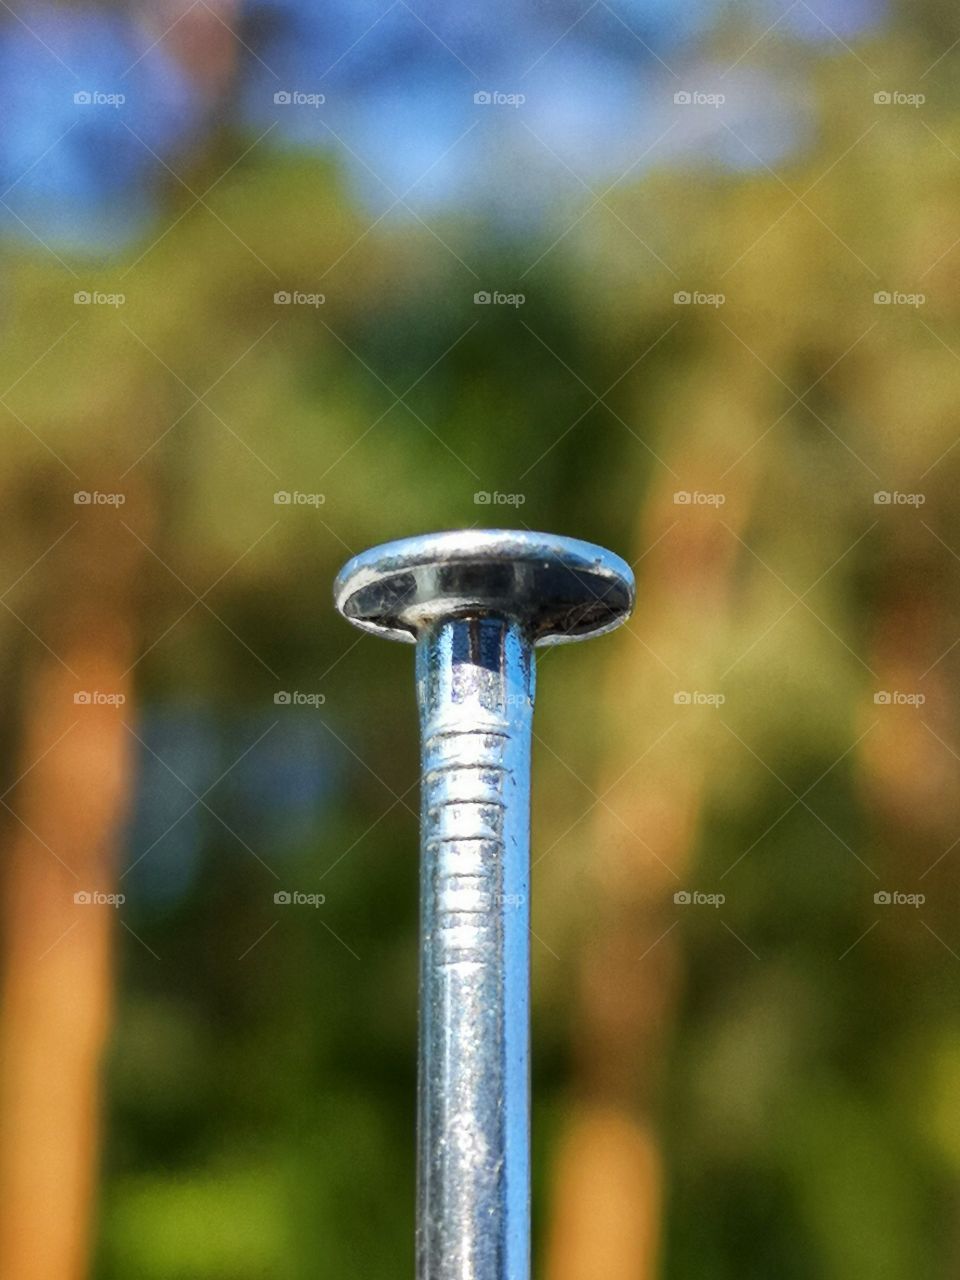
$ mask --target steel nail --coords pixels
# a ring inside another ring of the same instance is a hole
[[[529,926],[530,751],[535,677],[533,647],[576,641],[611,630],[625,621],[634,605],[634,577],[626,562],[598,546],[565,537],[523,531],[465,530],[404,539],[365,551],[345,565],[334,586],[337,609],[364,630],[417,644],[416,666],[422,742],[420,1008],[418,1090],[417,1280],[528,1280],[530,1273]]]

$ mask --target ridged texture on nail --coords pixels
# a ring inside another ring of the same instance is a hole
[[[423,739],[421,894],[421,992],[417,1275],[420,1280],[529,1280],[529,912],[529,767],[533,680],[532,653],[519,627],[496,618],[454,620],[436,626],[418,642],[418,683]]]

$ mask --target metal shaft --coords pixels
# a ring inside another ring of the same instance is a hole
[[[421,1280],[525,1280],[529,1275],[529,779],[534,670],[532,649],[518,623],[493,616],[442,621],[421,633],[417,649],[417,679],[422,738],[421,925],[417,1276]]]

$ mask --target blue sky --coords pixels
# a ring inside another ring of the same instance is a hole
[[[341,158],[358,198],[378,217],[403,194],[420,215],[451,207],[505,222],[534,218],[560,194],[614,181],[629,165],[638,177],[648,165],[680,162],[745,168],[775,163],[803,142],[810,125],[797,82],[764,68],[756,54],[738,62],[708,52],[719,21],[734,21],[744,50],[775,23],[764,42],[788,38],[836,49],[885,17],[879,0],[763,0],[727,5],[711,0],[679,6],[666,0],[604,0],[540,5],[491,0],[476,6],[450,6],[443,0],[354,0],[317,6],[304,0],[265,0],[225,11],[235,38],[235,79],[219,96],[180,60],[196,17],[212,18],[216,4],[192,7],[148,12],[28,3],[0,26],[0,95],[6,123],[0,141],[0,231],[25,240],[41,239],[61,252],[119,253],[150,228],[160,190],[184,167],[206,130],[227,124],[251,139],[273,126],[265,145],[333,151]],[[693,104],[678,110],[675,92],[723,93],[723,124],[715,106]],[[176,42],[155,24],[178,16]],[[277,103],[275,94],[307,94],[313,101]],[[476,93],[502,94],[508,101],[477,104]],[[410,216],[397,204],[392,216]]]

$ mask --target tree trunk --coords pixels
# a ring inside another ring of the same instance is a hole
[[[39,661],[28,665],[22,684],[23,729],[16,783],[3,800],[6,878],[3,899],[3,1039],[0,1066],[0,1275],[18,1280],[80,1280],[87,1273],[98,1157],[100,1068],[111,1015],[113,946],[119,908],[89,899],[117,893],[118,840],[132,790],[133,740],[123,724],[131,715],[135,576],[139,546],[118,524],[116,512],[70,506],[78,522],[43,567],[42,607],[31,611],[30,624],[52,653],[38,646]],[[126,701],[98,702],[95,695],[118,695]]]

